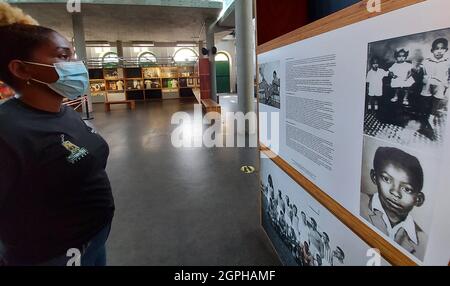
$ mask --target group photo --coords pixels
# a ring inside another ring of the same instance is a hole
[[[411,35],[370,43],[368,49],[366,84],[366,97],[364,131],[366,135],[375,137],[404,145],[429,145],[434,146],[443,144],[448,114],[449,78],[450,61],[448,52],[450,36],[450,28]]]

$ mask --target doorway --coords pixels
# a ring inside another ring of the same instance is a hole
[[[222,52],[220,52],[215,56],[216,70],[217,94],[218,93],[230,93],[230,61],[228,55]]]

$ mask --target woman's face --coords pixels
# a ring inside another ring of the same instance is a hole
[[[32,52],[30,62],[33,62],[43,64],[52,65],[55,63],[72,61],[74,58],[74,51],[71,44],[67,41],[68,40],[56,32],[52,32],[48,37],[48,40]],[[31,64],[27,64],[27,70],[32,78],[48,83],[52,83],[57,81],[59,77],[54,68],[50,67],[35,65]]]

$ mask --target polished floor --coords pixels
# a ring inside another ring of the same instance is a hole
[[[256,265],[280,265],[279,260],[260,224],[258,177],[257,173],[249,175],[242,173],[239,168],[244,165],[258,166],[258,154],[256,148],[175,148],[171,143],[171,133],[177,126],[171,124],[171,117],[174,112],[182,111],[192,113],[195,100],[168,100],[161,102],[150,102],[138,104],[136,111],[128,111],[125,106],[115,105],[110,113],[104,113],[102,105],[95,105],[93,124],[110,145],[110,156],[107,170],[112,184],[116,205],[116,211],[108,246],[108,265],[209,265],[213,266]],[[235,109],[236,97],[226,96],[221,101],[225,111]]]

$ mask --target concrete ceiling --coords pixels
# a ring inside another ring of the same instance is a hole
[[[201,40],[205,39],[204,31],[200,34],[204,22],[208,19],[217,19],[221,9],[217,8],[192,8],[153,6],[121,5],[109,5],[83,4],[82,11],[84,21],[86,41],[106,41],[113,42],[120,40],[125,42],[134,41],[172,42],[181,41],[198,41],[198,36],[201,35]],[[73,34],[71,14],[67,12],[65,4],[15,4],[37,20],[41,25],[50,27],[58,31],[67,37],[72,38]]]
[[[78,0],[82,5],[87,4],[110,4],[117,5],[115,4],[132,5],[143,5],[166,6],[184,7],[211,8],[220,8],[224,7],[222,0]],[[6,0],[6,2],[15,4],[20,3],[58,3],[67,4],[71,6],[75,6],[75,0],[69,2],[68,0]],[[226,7],[229,3],[235,0],[226,0]]]
[[[234,27],[235,25],[235,6],[234,2],[230,4],[224,12],[223,10],[223,14],[221,17],[219,22],[218,23],[219,26],[228,27]]]

